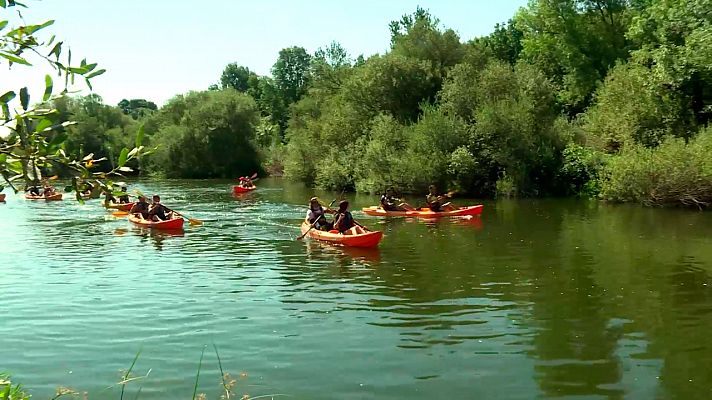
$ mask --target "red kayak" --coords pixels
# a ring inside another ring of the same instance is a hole
[[[5,202],[6,194],[2,193],[0,193],[0,202]]]
[[[166,230],[181,230],[183,227],[184,220],[182,217],[174,216],[173,219],[168,220],[164,221],[151,221],[143,219],[135,215],[131,214],[128,216],[128,220],[134,224],[140,226],[148,228]]]
[[[383,236],[382,231],[366,231],[362,228],[358,226],[355,226],[344,233],[339,233],[336,231],[322,231],[314,229],[311,229],[307,235],[311,238],[351,247],[360,247],[365,248],[378,246]],[[310,225],[305,222],[303,222],[301,226],[302,235],[309,230]]]
[[[115,203],[111,202],[113,203],[105,204],[105,208],[111,209],[115,209],[121,211],[126,211],[126,212],[130,211],[133,206],[134,202],[126,203]]]
[[[374,206],[361,209],[365,214],[373,216],[398,216],[409,217],[432,218],[446,217],[463,216],[471,216],[480,215],[484,205],[476,205],[474,206],[461,207],[452,211],[435,212],[429,209],[421,209],[409,211],[386,211],[379,206]]]
[[[233,186],[233,193],[236,194],[240,194],[250,192],[256,189],[257,187],[253,185],[254,186],[249,187],[237,186]]]

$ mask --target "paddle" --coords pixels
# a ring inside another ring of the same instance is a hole
[[[114,211],[113,213],[112,211],[112,216],[117,217],[124,217],[128,215],[129,213],[130,212],[122,211]]]
[[[190,224],[191,225],[203,225],[204,222],[201,220],[188,217],[176,211],[164,206],[168,211],[172,212],[180,217],[181,217],[187,220]]]

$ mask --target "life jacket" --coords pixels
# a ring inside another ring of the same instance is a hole
[[[324,218],[324,210],[322,206],[321,205],[316,209],[312,209],[310,206],[310,211],[312,215],[309,219],[309,223],[314,223],[316,220]]]
[[[354,220],[349,210],[342,212],[338,212],[335,217],[334,221],[339,221],[339,231],[343,232],[353,227],[354,225]]]

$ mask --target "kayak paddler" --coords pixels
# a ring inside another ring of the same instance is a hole
[[[146,201],[146,197],[141,195],[138,199],[133,205],[129,213],[138,215],[142,219],[148,219],[149,205],[150,204]]]
[[[446,202],[450,195],[439,195],[437,189],[435,185],[429,185],[429,193],[426,197],[426,202],[431,211],[436,212],[448,211],[452,211],[455,209],[450,202]]]
[[[318,197],[312,197],[310,200],[309,209],[307,212],[305,220],[309,225],[315,224],[314,228],[318,230],[331,230],[332,224],[326,219],[325,214],[330,213],[334,213],[334,211],[328,208],[325,209],[320,203]]]
[[[410,211],[415,209],[411,205],[398,198],[394,194],[394,189],[391,187],[386,190],[386,192],[381,196],[380,203],[382,208],[386,211]]]

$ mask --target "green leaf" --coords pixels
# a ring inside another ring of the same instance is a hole
[[[7,26],[8,25],[8,21],[6,20],[2,20],[4,21],[0,21],[0,30],[4,29],[6,25]]]
[[[50,119],[44,118],[38,122],[35,128],[35,133],[40,133],[51,127],[53,123]]]
[[[86,78],[90,79],[94,77],[98,76],[106,72],[106,70],[104,69],[100,69],[86,75]]]
[[[13,91],[9,91],[0,96],[0,103],[7,103],[9,102],[16,97],[16,93]]]
[[[59,41],[61,42],[56,43],[48,55],[48,57],[54,54],[55,55],[57,59],[59,59],[62,49],[61,50],[63,42]]]
[[[74,188],[70,185],[64,187],[64,191],[67,193],[71,192],[73,189]]]
[[[13,54],[1,51],[0,52],[0,57],[2,57],[10,61],[15,63],[24,65],[31,66],[31,65],[28,61],[23,58]]]
[[[23,87],[20,91],[20,99],[23,110],[27,111],[29,102],[29,96],[27,87]]]
[[[136,148],[141,147],[143,138],[144,136],[144,125],[142,124],[138,129],[135,140],[135,146]]]
[[[4,8],[8,7],[7,6],[6,0],[0,0],[0,7]]]
[[[123,148],[121,151],[118,161],[118,165],[119,167],[123,167],[125,164],[126,163],[129,151],[127,148]]]
[[[46,75],[45,78],[45,89],[43,97],[43,101],[48,101],[52,93],[53,87],[53,81],[50,75]]]

